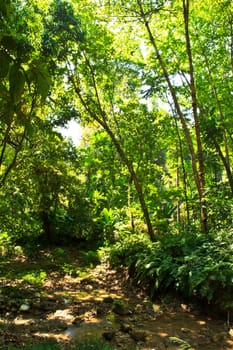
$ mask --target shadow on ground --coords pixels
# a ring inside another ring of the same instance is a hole
[[[106,263],[99,263],[95,252],[81,253],[72,248],[57,248],[38,252],[35,257],[18,256],[8,261],[2,261],[0,265],[1,280],[0,297],[0,349],[8,349],[9,345],[13,345],[22,349],[29,341],[35,344],[48,339],[53,340],[59,344],[65,344],[93,337],[104,339],[117,349],[153,349],[161,350],[165,349],[228,350],[233,349],[233,341],[229,327],[224,320],[218,320],[203,315],[201,309],[196,306],[188,305],[177,299],[165,297],[155,302],[150,301],[148,297],[139,289],[132,284],[124,270],[118,271],[112,270]]]

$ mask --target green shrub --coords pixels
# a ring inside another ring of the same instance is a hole
[[[60,348],[60,346],[56,342],[52,340],[47,340],[49,341],[45,341],[40,344],[32,345],[34,344],[28,344],[28,345],[21,348],[18,347],[16,348],[12,346],[9,346],[8,349],[11,350],[45,350],[59,350]]]
[[[152,245],[151,241],[144,235],[139,235],[134,234],[125,236],[122,240],[113,245],[110,249],[109,254],[109,260],[111,265],[115,267],[122,265],[129,267],[135,266],[137,262],[140,255],[146,253],[151,249]]]
[[[89,250],[85,252],[83,252],[83,259],[86,264],[92,266],[94,266],[100,263],[100,259],[99,256],[98,251]]]
[[[143,236],[129,236],[114,245],[110,251],[110,261],[114,266],[124,265],[128,268],[136,282],[142,286],[148,288],[152,297],[156,291],[163,292],[171,290],[181,293],[187,297],[196,297],[218,305],[223,309],[233,309],[233,258],[232,253],[233,243],[233,232],[222,231],[217,233],[212,233],[208,235],[189,233],[191,234],[168,234],[160,239],[160,241],[152,243]]]
[[[115,350],[115,348],[114,348],[103,341],[98,339],[90,339],[80,342],[76,343],[72,349],[75,350]]]
[[[112,347],[102,340],[98,339],[88,339],[76,343],[72,345],[67,345],[66,347],[62,346],[59,345],[59,344],[52,340],[50,341],[46,341],[40,344],[34,345],[29,345],[25,347],[21,348],[17,348],[9,346],[8,349],[9,350],[58,350],[64,349],[71,350],[114,350],[116,349]]]

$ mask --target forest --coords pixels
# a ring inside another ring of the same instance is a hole
[[[225,320],[227,331],[222,349],[233,349],[233,179],[233,4],[231,0],[99,0],[0,0],[0,349],[27,348],[24,342],[10,341],[10,329],[18,311],[31,311],[33,303],[27,303],[34,287],[41,299],[49,298],[45,291],[39,291],[58,270],[61,277],[88,279],[98,266],[125,272],[134,289],[148,296],[150,301],[159,298],[180,298]],[[176,344],[154,345],[153,349],[219,349],[224,340],[220,337],[215,344]],[[111,344],[77,344],[76,350],[102,349],[106,350],[120,348],[109,334],[105,337]],[[77,145],[72,138],[64,136],[63,130],[67,129],[70,122],[76,122],[82,129],[81,140]],[[124,332],[136,341],[134,345],[126,343],[134,349],[152,349],[141,344],[130,328]],[[123,301],[108,295],[114,305],[121,309]],[[55,344],[42,347],[28,347],[28,349],[56,349]],[[6,300],[10,294],[13,300]]]

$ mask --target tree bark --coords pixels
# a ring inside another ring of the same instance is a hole
[[[200,204],[200,208],[201,224],[202,230],[205,234],[208,230],[207,223],[207,213],[205,197],[205,172],[203,152],[200,127],[198,112],[197,107],[198,106],[197,99],[196,89],[194,75],[194,70],[192,53],[190,37],[189,32],[189,0],[183,0],[183,10],[185,30],[186,48],[188,58],[189,66],[190,84],[192,104],[192,108],[194,121],[196,138],[197,146],[197,154],[199,169],[199,184],[198,189]]]
[[[91,117],[94,120],[106,131],[110,138],[122,161],[126,166],[128,170],[134,184],[139,200],[141,207],[145,220],[147,227],[147,232],[151,240],[154,241],[156,239],[151,221],[149,212],[144,196],[142,187],[140,182],[135,171],[131,161],[129,160],[116,136],[108,124],[106,120],[106,114],[102,107],[97,88],[93,71],[90,62],[85,55],[86,62],[89,67],[93,82],[93,88],[94,86],[96,100],[98,107],[98,113],[94,110],[91,107],[85,100],[79,88],[78,84],[75,80],[74,76],[71,77],[71,80],[74,86],[75,91],[81,103],[87,112]]]
[[[209,77],[210,86],[212,90],[212,92],[216,101],[216,106],[217,106],[221,122],[221,132],[222,130],[225,152],[225,156],[224,156],[220,146],[214,135],[209,135],[213,142],[216,150],[225,168],[228,180],[229,183],[231,188],[232,193],[233,195],[233,176],[231,168],[231,164],[230,160],[228,143],[227,136],[227,128],[225,124],[225,120],[224,115],[221,104],[216,87],[214,83],[214,78],[213,80],[212,74],[209,63],[208,58],[203,49],[202,53],[204,57],[205,63],[206,66],[208,71]],[[201,109],[200,105],[199,108]]]
[[[192,139],[189,128],[186,121],[185,117],[181,109],[175,90],[173,86],[166,67],[155,40],[145,13],[143,7],[141,0],[137,0],[138,6],[139,6],[140,14],[148,34],[150,42],[154,49],[156,57],[159,63],[171,94],[176,112],[180,120],[186,139],[188,145],[191,158],[192,168],[194,179],[198,193],[199,201],[200,218],[201,228],[203,232],[207,232],[207,224],[206,209],[204,201],[204,190],[205,186],[204,179],[204,167],[202,150],[200,141],[197,138],[198,148],[198,156],[199,170],[197,166],[196,154]],[[200,129],[198,129],[199,124],[198,123],[196,137],[199,137]],[[195,98],[193,104],[193,111],[196,111]],[[194,97],[194,95],[191,96]]]
[[[227,160],[223,153],[219,144],[214,136],[212,136],[212,138],[215,148],[218,153],[221,160],[224,165],[226,172],[229,184],[231,189],[232,194],[233,196],[233,175],[231,171],[231,169]]]

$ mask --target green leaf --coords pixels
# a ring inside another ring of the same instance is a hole
[[[17,42],[13,36],[7,35],[5,37],[4,35],[1,41],[1,44],[8,50],[15,50],[17,47]]]
[[[34,61],[32,66],[31,67],[27,72],[27,76],[28,80],[30,83],[34,83],[38,93],[44,100],[47,96],[51,85],[51,78],[49,73],[45,65],[42,63]]]
[[[0,14],[4,17],[8,17],[8,16],[10,12],[10,5],[9,1],[4,0],[0,0]]]
[[[43,99],[45,99],[47,97],[50,87],[51,81],[49,75],[48,76],[47,72],[39,72],[37,79],[38,85],[38,91],[42,98]]]
[[[179,346],[178,350],[194,350],[194,348],[188,343],[182,339],[181,339],[177,337],[169,337],[168,340],[169,338],[169,343],[173,345]]]
[[[10,91],[11,96],[15,104],[16,104],[19,102],[24,89],[25,81],[25,76],[23,71],[19,64],[15,63],[17,64],[12,65],[10,69],[9,77]]]
[[[10,58],[8,54],[4,51],[0,51],[0,78],[5,78],[7,75],[9,70]]]

